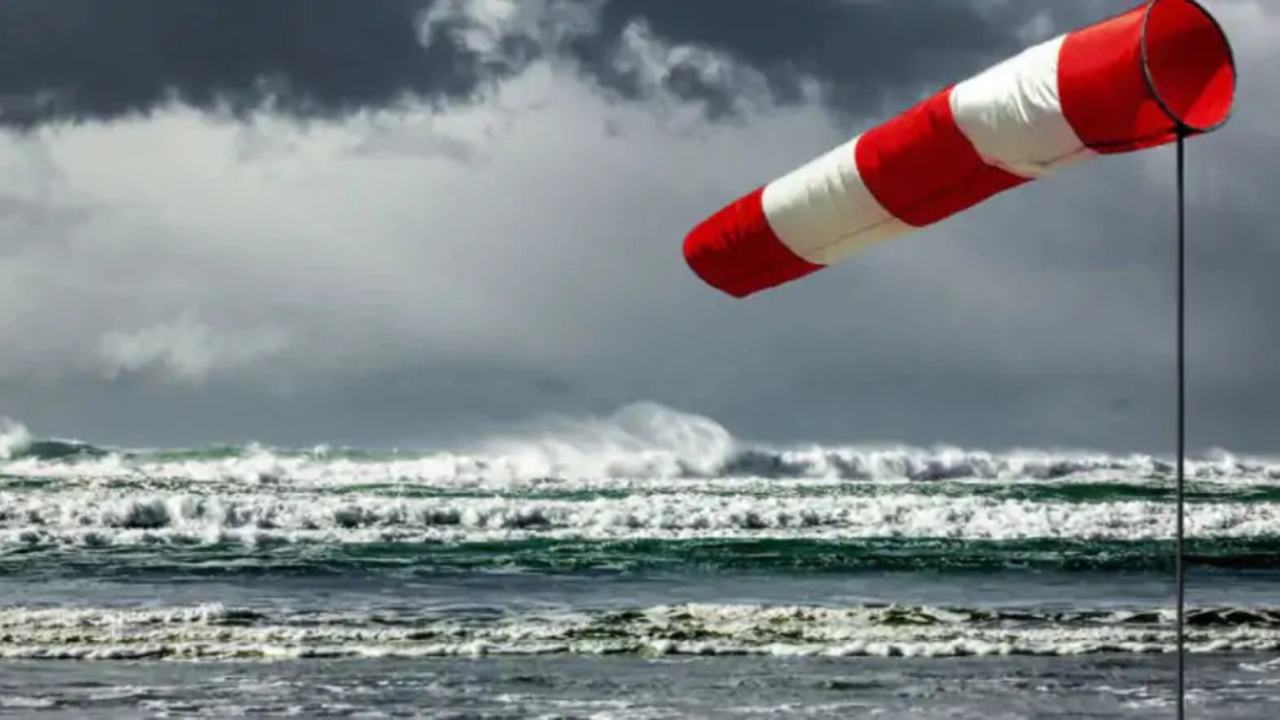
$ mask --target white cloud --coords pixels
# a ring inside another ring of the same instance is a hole
[[[769,104],[771,95],[766,78],[761,72],[737,62],[725,54],[694,44],[667,42],[653,33],[648,24],[641,19],[630,23],[623,32],[621,45],[613,60],[616,70],[636,78],[644,95],[661,99],[669,111],[682,109],[680,99],[670,97],[666,86],[678,71],[695,72],[699,82],[724,91],[728,109],[737,112],[748,112],[762,109]],[[809,88],[811,98],[816,96],[816,86]]]
[[[278,354],[289,345],[284,333],[272,330],[248,330],[216,331],[188,316],[177,320],[132,331],[109,331],[100,338],[99,353],[109,376],[156,369],[173,378],[188,382],[201,382],[216,372],[232,370]]]
[[[557,43],[570,35],[588,31],[596,26],[601,0],[591,0],[566,3],[555,0],[443,0],[434,4],[423,16],[420,31],[423,42],[429,44],[432,38],[432,32],[447,24],[456,24],[454,31],[465,47],[487,58],[500,57],[502,39],[520,33],[545,45]]]
[[[667,116],[613,104],[573,75],[539,64],[503,86],[491,102],[438,113],[418,106],[305,125],[263,113],[243,123],[171,105],[143,118],[44,127],[29,136],[0,135],[0,168],[11,169],[0,193],[22,185],[28,175],[45,177],[47,208],[71,201],[96,209],[54,238],[51,229],[22,218],[0,250],[0,331],[13,342],[0,359],[0,379],[100,374],[104,360],[112,373],[161,368],[177,378],[200,379],[230,367],[269,382],[280,372],[318,380],[415,364],[511,363],[538,368],[583,362],[582,347],[629,338],[628,324],[649,325],[672,304],[671,288],[700,292],[681,265],[680,239],[698,213],[837,138],[820,107],[763,113],[747,126],[719,130],[691,119],[674,133]]]

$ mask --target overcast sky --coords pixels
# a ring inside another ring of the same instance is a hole
[[[679,249],[685,232],[711,210],[938,90],[1030,44],[1128,7],[1114,0],[699,0],[283,0],[267,3],[209,0],[14,0],[0,4],[0,412],[42,434],[132,445],[184,445],[223,441],[433,446],[546,414],[602,414],[639,400],[715,417],[740,437],[763,440],[950,442],[994,448],[1025,445],[1164,451],[1172,447],[1173,148],[1100,159],[1008,193],[926,231],[883,245],[805,280],[738,302],[709,289],[686,268]],[[1241,74],[1236,115],[1220,132],[1190,142],[1190,444],[1280,452],[1280,94],[1280,3],[1267,0],[1207,2],[1231,37]]]

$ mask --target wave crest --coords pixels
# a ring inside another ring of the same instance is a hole
[[[1044,539],[1130,541],[1167,539],[1173,534],[1174,508],[1170,503],[1144,500],[1091,503],[1063,503],[993,497],[904,494],[759,497],[694,493],[547,500],[485,497],[421,498],[266,493],[141,495],[132,493],[81,491],[49,494],[0,492],[0,545],[109,545],[219,543],[233,542],[430,543],[500,542],[536,538],[602,541],[706,539],[828,539],[902,538],[998,541]],[[1193,503],[1187,518],[1189,537],[1224,539],[1274,538],[1280,523],[1280,503]]]
[[[110,450],[75,441],[34,439],[17,423],[0,424],[0,475],[57,478],[145,478],[312,485],[387,482],[430,484],[536,484],[547,479],[622,478],[645,480],[740,478],[859,481],[945,481],[950,480],[1027,481],[1121,480],[1125,482],[1162,482],[1171,478],[1173,465],[1168,459],[1146,454],[1119,455],[1100,452],[1020,449],[999,452],[946,446],[883,445],[879,446],[805,444],[780,447],[742,442],[713,419],[646,402],[629,405],[607,417],[553,418],[471,444],[471,449],[420,453],[336,450],[323,446],[308,450],[274,449],[256,445],[169,451]],[[1280,462],[1216,451],[1189,461],[1188,474],[1193,480],[1274,483],[1280,480]]]

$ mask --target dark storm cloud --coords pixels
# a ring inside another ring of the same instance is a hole
[[[445,444],[509,420],[549,412],[605,414],[640,399],[714,416],[740,437],[773,441],[945,441],[982,446],[1075,445],[1168,451],[1171,436],[1173,148],[1101,158],[991,200],[953,219],[797,283],[737,304],[704,286],[685,268],[678,244],[689,226],[719,204],[839,143],[869,123],[1026,45],[1129,7],[1129,0],[881,0],[624,0],[435,6],[481,11],[448,13],[430,43],[418,42],[424,3],[334,4],[331,12],[375,17],[285,18],[285,9],[327,8],[328,4],[261,4],[253,32],[175,41],[172,20],[109,18],[103,39],[62,31],[44,48],[14,48],[16,14],[41,15],[50,2],[0,3],[0,105],[34,123],[53,118],[119,117],[176,96],[203,107],[250,106],[287,88],[277,105],[297,116],[321,113],[340,121],[304,130],[286,118],[211,124],[182,111],[62,132],[0,135],[0,325],[8,342],[0,358],[0,411],[43,433],[143,445],[256,439],[274,443]],[[1241,71],[1240,103],[1230,124],[1190,145],[1190,446],[1273,452],[1280,434],[1276,268],[1277,106],[1274,2],[1212,2],[1236,45]],[[390,105],[407,92],[434,101],[441,112],[347,119],[345,111]],[[723,123],[667,123],[673,97]],[[506,85],[496,81],[535,56],[554,61]],[[230,152],[258,142],[284,149],[229,163]],[[153,143],[172,155],[129,162]],[[806,90],[817,82],[828,107],[813,106]],[[44,23],[70,23],[65,2]],[[743,112],[771,102],[787,106],[782,112]]]
[[[270,100],[276,110],[299,115],[332,115],[367,107],[385,107],[410,96],[436,102],[469,97],[486,83],[523,67],[537,48],[531,39],[516,32],[498,39],[496,53],[478,53],[460,37],[470,21],[463,15],[451,13],[432,25],[427,43],[420,37],[421,17],[432,0],[379,0],[373,3],[344,0],[163,0],[42,0],[0,3],[0,123],[22,126],[54,119],[111,118],[147,110],[172,99],[201,107],[243,111]]]
[[[842,109],[864,108],[883,96],[945,81],[1006,55],[1027,42],[1020,29],[1040,13],[1050,13],[1051,27],[1060,28],[1098,16],[1095,3],[1021,2],[975,6],[944,0],[903,3],[844,0],[701,0],[552,1],[540,23],[544,29],[577,8],[599,10],[596,26],[538,38],[519,30],[502,31],[492,51],[479,52],[462,38],[475,20],[462,12],[444,13],[421,38],[422,13],[443,0],[277,0],[269,3],[238,0],[44,0],[0,3],[0,123],[23,127],[54,119],[110,118],[146,110],[173,99],[199,107],[243,112],[269,101],[275,110],[301,116],[331,116],[365,108],[384,108],[410,97],[438,103],[470,98],[493,80],[511,75],[546,51],[566,56],[602,88],[625,98],[643,99],[654,90],[618,59],[627,30],[643,22],[658,40],[716,51],[763,74],[773,102],[798,102],[803,79],[815,79],[826,88],[828,100]],[[677,62],[658,79],[658,86],[681,99],[700,101],[712,119],[732,115],[740,88],[734,75],[715,77],[695,63]]]
[[[914,96],[1012,54],[1032,40],[1024,32],[1031,20],[1043,15],[1054,32],[1101,18],[1100,2],[1053,3],[1037,0],[979,6],[950,0],[922,0],[911,2],[871,2],[864,0],[700,0],[610,0],[602,8],[598,32],[573,38],[567,50],[581,62],[585,72],[606,88],[627,98],[643,98],[649,90],[635,71],[620,69],[614,60],[622,50],[626,31],[640,21],[658,38],[673,44],[695,46],[726,53],[729,57],[764,74],[773,101],[785,104],[802,100],[802,83],[808,78],[822,83],[827,100],[841,111],[864,111],[886,96]],[[702,101],[712,119],[730,114],[732,96],[740,91],[733,78],[719,79],[686,62],[671,67],[662,85],[682,99]]]

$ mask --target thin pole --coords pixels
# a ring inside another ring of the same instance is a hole
[[[1185,306],[1186,264],[1185,221],[1185,133],[1180,130],[1177,137],[1177,350],[1177,409],[1176,520],[1175,555],[1175,581],[1177,676],[1177,719],[1185,719],[1185,571],[1184,566],[1185,502]]]

